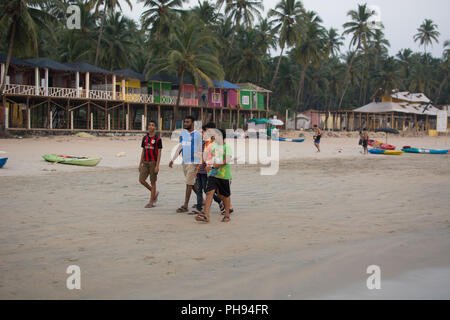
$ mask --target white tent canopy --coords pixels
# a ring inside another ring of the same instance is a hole
[[[404,103],[388,102],[381,102],[379,103],[373,102],[361,107],[354,110],[355,112],[374,113],[383,113],[396,112],[413,114],[434,115],[434,117],[439,109],[431,105],[409,104],[405,102]]]

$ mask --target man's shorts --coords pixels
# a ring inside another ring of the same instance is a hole
[[[207,182],[206,192],[208,192],[212,190],[217,190],[217,192],[221,195],[225,197],[229,197],[231,195],[230,186],[230,180],[222,179],[217,178],[212,176],[209,176]]]
[[[192,163],[188,163],[190,164],[183,164],[183,171],[185,176],[186,184],[187,185],[195,185],[195,170],[198,164]]]
[[[156,182],[157,180],[157,173],[156,175],[155,170],[156,162],[154,161],[148,162],[144,161],[141,169],[139,177],[140,181],[145,181],[150,174],[150,181],[152,184]]]

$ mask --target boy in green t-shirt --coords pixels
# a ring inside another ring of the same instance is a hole
[[[206,191],[206,202],[204,210],[200,214],[196,216],[196,220],[199,221],[209,222],[209,214],[215,190],[224,203],[225,207],[225,214],[221,222],[226,222],[230,221],[230,198],[231,194],[230,187],[230,181],[232,177],[231,172],[230,164],[232,160],[232,156],[231,147],[225,143],[225,131],[219,128],[220,134],[215,134],[215,142],[208,147],[207,165],[206,169],[208,173],[208,177]]]

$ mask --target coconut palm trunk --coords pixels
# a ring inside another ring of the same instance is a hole
[[[343,99],[348,88],[349,82],[349,77],[352,66],[355,58],[356,58],[356,54],[360,46],[360,42],[358,42],[358,44],[357,48],[353,54],[347,69],[346,74],[344,81],[343,91],[342,92],[339,103],[338,108],[339,110],[342,104],[343,100]]]
[[[3,91],[6,84],[6,76],[8,72],[9,67],[13,49],[15,33],[16,31],[16,21],[14,20],[11,31],[11,36],[9,44],[8,52],[5,67],[5,71],[3,75],[0,90],[0,97],[4,96],[3,95]]]
[[[280,64],[282,57],[285,46],[284,43],[282,47],[281,46],[281,51],[276,67],[274,75],[272,81],[271,80],[270,90],[272,90],[275,81],[279,70]]]
[[[178,92],[176,103],[174,110],[174,122],[173,122],[171,130],[173,131],[176,129],[176,125],[178,118],[178,113],[181,97],[181,93],[183,89],[183,84],[184,72],[184,68],[181,72],[180,82],[180,86]]]
[[[446,76],[443,80],[440,85],[437,93],[435,98],[433,102],[436,104],[438,103],[438,100],[442,91],[442,90],[444,87],[444,86],[448,80],[449,76],[449,74],[448,72]]]
[[[100,44],[102,36],[104,24],[106,13],[106,8],[107,10],[106,3],[104,9],[103,13],[100,27],[99,34],[97,41],[97,45],[96,52],[95,61],[94,65],[97,66],[99,54],[100,46]]]
[[[304,84],[305,75],[307,67],[306,63],[305,65],[304,63],[303,67],[300,80],[299,83],[299,88],[297,94],[297,110],[299,110],[301,98],[302,97],[302,93]]]

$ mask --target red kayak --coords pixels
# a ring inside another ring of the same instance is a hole
[[[369,139],[368,143],[369,145],[378,149],[389,150],[395,150],[396,148],[395,146],[387,144],[382,143],[382,142],[371,139]]]

